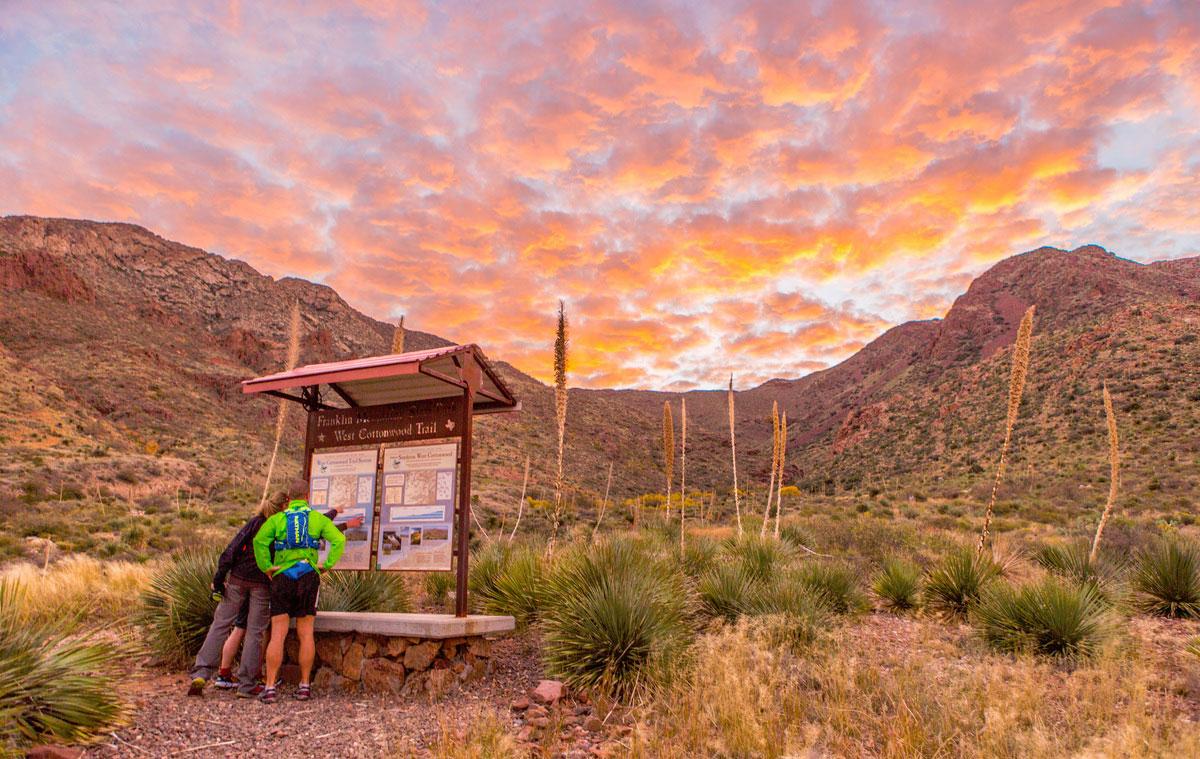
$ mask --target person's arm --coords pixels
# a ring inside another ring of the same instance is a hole
[[[217,570],[212,583],[213,589],[222,593],[226,576],[231,569],[237,556],[241,551],[246,542],[252,539],[259,526],[258,518],[254,517],[247,521],[223,551],[218,561]]]
[[[253,546],[256,563],[259,569],[270,576],[272,572],[271,546],[274,541],[276,514],[267,519],[256,534],[253,540]]]
[[[336,527],[332,521],[328,519],[324,519],[321,528],[320,537],[328,541],[330,548],[322,570],[327,570],[333,568],[339,560],[344,550],[346,540],[344,534]]]

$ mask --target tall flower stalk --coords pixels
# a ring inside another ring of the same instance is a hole
[[[603,501],[598,516],[596,525],[593,531],[592,542],[595,542],[598,532],[605,514],[611,486],[614,463],[610,461],[607,481]]]
[[[735,398],[733,388],[733,376],[731,373],[727,395],[728,416],[730,433],[733,480],[733,490],[738,536],[742,536],[743,528],[740,507],[740,496],[738,488],[736,444],[735,419]]]
[[[510,542],[514,539],[521,520],[526,499],[526,494],[530,468],[530,458],[528,455],[525,463],[523,481],[519,505],[518,514],[509,538]]]
[[[982,554],[990,536],[990,527],[999,485],[1005,472],[1012,434],[1019,410],[1028,372],[1035,306],[1031,305],[1025,313],[1020,323],[1014,344],[1012,368],[1010,378],[1005,434],[983,526],[977,546],[977,554]]]
[[[1089,564],[1095,564],[1103,531],[1114,507],[1119,485],[1119,443],[1118,432],[1111,397],[1105,382],[1103,388],[1103,403],[1105,411],[1108,435],[1110,472],[1110,487],[1106,505],[1102,514],[1092,545],[1089,557]]]
[[[775,511],[776,517],[774,529],[774,537],[778,539],[780,535],[780,525],[782,506],[782,493],[784,478],[784,470],[786,459],[787,435],[787,415],[785,410],[781,417],[778,448],[779,452],[778,457],[779,462],[777,484],[778,489],[776,494]]]
[[[260,500],[259,509],[267,501],[279,449],[286,426],[289,406],[287,401],[281,398],[278,402],[277,416],[274,443]],[[290,371],[295,368],[299,360],[300,344],[300,331],[301,319],[299,301],[294,299],[291,310],[289,325],[288,347],[286,359],[286,370]]]
[[[560,300],[557,321],[554,351],[555,401],[557,432],[557,466],[556,470],[553,523],[553,530],[550,542],[552,548],[557,537],[561,523],[564,462],[565,427],[567,412],[568,326],[564,302]]]
[[[760,537],[765,536],[770,517],[772,501],[775,490],[775,481],[779,458],[779,438],[780,420],[777,401],[773,401],[772,412],[772,452],[770,481],[767,491],[767,495],[762,524],[760,528]]]
[[[680,460],[681,476],[680,532],[680,548],[684,547],[685,533],[684,524],[686,508],[686,448],[687,426],[686,398],[681,398],[681,456]]]
[[[663,412],[663,437],[662,441],[663,445],[664,462],[667,490],[666,511],[668,519],[671,511],[671,500],[673,485],[675,448],[674,439],[674,427],[673,418],[669,401],[664,401]]]
[[[405,352],[405,344],[406,332],[404,324],[404,315],[401,315],[399,320],[394,328],[391,354],[400,354]]]

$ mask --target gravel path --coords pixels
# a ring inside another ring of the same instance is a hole
[[[269,756],[344,756],[349,757],[422,756],[441,733],[453,733],[490,708],[508,717],[510,702],[536,684],[542,673],[535,639],[527,635],[497,641],[493,649],[494,672],[436,703],[420,699],[341,693],[316,693],[309,703],[293,701],[290,688],[286,688],[274,705],[236,698],[230,693],[209,688],[202,698],[186,698],[187,675],[165,673],[159,669],[138,669],[127,682],[127,696],[134,709],[131,724],[87,749],[86,757],[171,757],[183,758]]]

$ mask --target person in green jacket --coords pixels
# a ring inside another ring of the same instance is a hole
[[[307,493],[307,483],[299,481],[288,490],[293,496],[285,510],[268,518],[256,534],[253,545],[256,564],[271,580],[271,635],[266,655],[266,687],[259,698],[271,704],[277,699],[276,689],[290,618],[295,618],[299,643],[300,684],[296,694],[298,701],[311,698],[310,676],[315,656],[314,625],[321,573],[335,567],[343,552],[346,538],[328,517],[310,509],[308,501],[300,495]],[[318,549],[320,539],[329,542],[329,552],[323,565],[319,563]]]

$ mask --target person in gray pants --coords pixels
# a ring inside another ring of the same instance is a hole
[[[216,671],[221,681],[228,682],[232,673],[220,671],[222,649],[243,607],[247,606],[247,623],[243,649],[238,672],[238,696],[250,698],[258,695],[262,688],[257,683],[261,669],[263,635],[269,622],[270,580],[258,569],[253,552],[252,540],[267,518],[283,509],[289,501],[290,493],[280,493],[263,504],[258,513],[244,525],[222,553],[212,584],[213,591],[222,596],[214,613],[214,617],[190,673],[189,696],[200,696]]]

